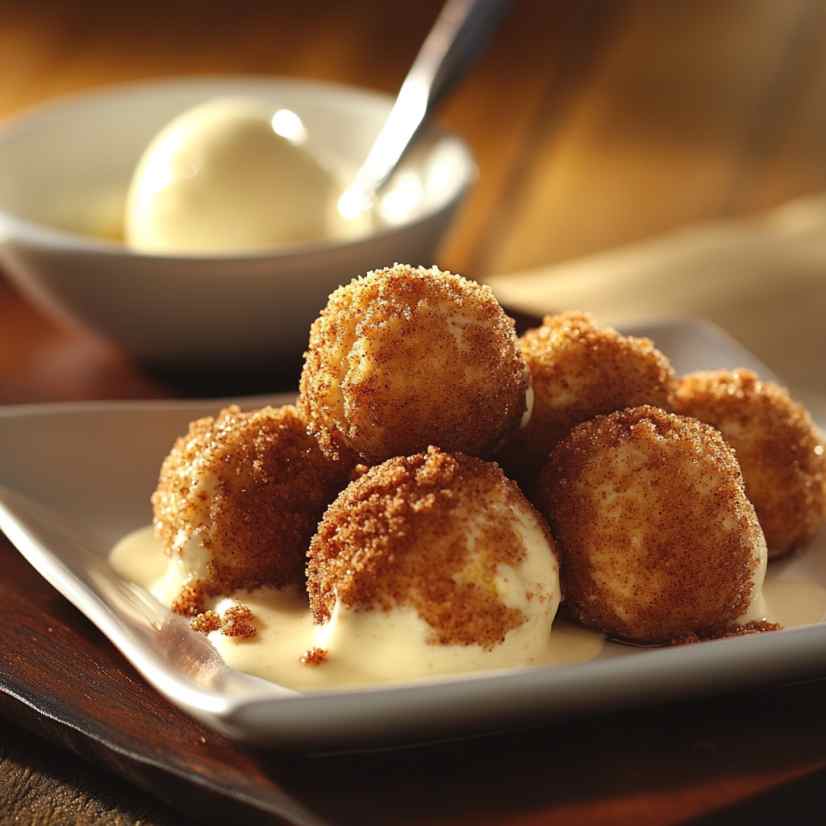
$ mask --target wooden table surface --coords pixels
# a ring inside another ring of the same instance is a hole
[[[634,0],[556,2],[518,2],[482,62],[442,110],[441,121],[466,137],[481,164],[481,180],[440,254],[439,264],[476,277],[550,264],[700,220],[750,212],[823,187],[826,180],[826,8],[819,0],[702,0],[689,3]],[[295,762],[287,785],[335,822],[425,824],[622,824],[772,822],[815,822],[805,814],[826,799],[826,724],[822,709],[823,682],[549,726],[538,731],[390,755]],[[439,7],[439,2],[396,3],[305,0],[293,3],[174,0],[126,4],[87,0],[0,0],[0,117],[63,93],[108,83],[167,75],[255,72],[333,80],[394,92]],[[109,345],[85,333],[60,328],[27,305],[0,279],[0,403],[103,398],[130,398],[277,389],[259,375],[242,388],[223,375],[207,384],[187,376],[151,376]],[[88,764],[27,734],[38,727],[22,709],[3,707],[27,729],[5,723],[0,738],[0,823],[181,823],[190,821],[99,767],[90,746]],[[91,639],[96,631],[65,605],[66,623]],[[135,673],[116,655],[113,666],[131,680]],[[372,819],[371,800],[381,800],[381,820]],[[4,567],[0,585],[11,585]]]

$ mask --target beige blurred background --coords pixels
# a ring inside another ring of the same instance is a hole
[[[443,253],[443,264],[480,276],[552,264],[703,219],[750,212],[823,187],[826,176],[826,6],[816,0],[696,0],[687,4],[650,0],[585,0],[577,3],[517,1],[488,54],[444,108],[441,120],[467,137],[479,159],[483,177]],[[67,2],[4,0],[0,3],[0,117],[58,95],[105,84],[173,74],[262,73],[331,80],[394,92],[442,3],[432,0],[410,3],[328,0],[297,2],[154,0],[134,4],[81,0]]]
[[[769,208],[826,187],[826,6],[818,0],[697,0],[686,4],[659,0],[585,0],[575,3],[518,0],[484,58],[440,112],[441,121],[467,138],[479,161],[482,176],[439,255],[438,264],[478,278],[493,278],[505,302],[537,314],[571,302],[597,311],[606,321],[685,312],[715,319],[797,384],[812,372],[806,354],[826,347],[819,320],[826,311],[826,280],[819,279],[821,253],[807,252],[820,235],[819,213],[810,222],[808,246],[774,247],[757,284],[749,281],[754,262],[766,263],[765,247],[743,245],[741,237],[699,259],[673,250],[641,280],[626,283],[612,260],[599,259],[586,281],[580,268],[547,268],[707,222],[758,216],[749,238],[766,234],[758,218]],[[112,83],[180,74],[259,73],[337,81],[394,93],[442,4],[437,0],[398,4],[376,0],[307,0],[303,2],[178,0],[114,3],[97,0],[0,0],[0,118],[56,96]],[[24,304],[8,287],[0,288],[0,400],[41,400],[67,397],[144,395],[149,387],[100,342],[60,329]],[[799,341],[797,349],[777,345],[776,329]],[[783,264],[802,258],[803,279]],[[695,278],[705,283],[699,293],[685,287]],[[721,282],[721,298],[708,285]],[[633,257],[622,266],[635,271]]]

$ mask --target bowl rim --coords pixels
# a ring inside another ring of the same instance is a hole
[[[354,248],[408,232],[455,208],[478,179],[479,167],[467,142],[457,134],[435,124],[429,124],[424,134],[432,136],[436,143],[450,141],[458,147],[466,163],[467,174],[457,180],[454,190],[444,202],[417,215],[413,219],[399,224],[379,226],[365,234],[348,239],[332,239],[294,243],[268,249],[223,253],[170,253],[144,252],[130,248],[125,244],[52,226],[28,219],[0,206],[0,248],[19,239],[42,248],[73,253],[93,253],[115,258],[124,257],[175,264],[238,264],[269,261],[285,261]],[[0,147],[17,133],[39,120],[90,102],[121,98],[158,89],[195,87],[213,84],[249,85],[251,91],[279,86],[308,89],[334,95],[343,95],[385,105],[393,104],[394,96],[375,90],[343,83],[265,74],[220,74],[160,76],[152,79],[106,84],[67,94],[59,95],[27,107],[0,121]]]

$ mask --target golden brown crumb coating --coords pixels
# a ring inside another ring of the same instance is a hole
[[[716,430],[698,421],[644,405],[597,418],[576,427],[554,450],[540,475],[538,499],[562,551],[562,587],[569,606],[580,621],[617,637],[640,642],[662,642],[694,634],[704,635],[734,624],[749,608],[762,585],[766,559],[765,542],[752,505],[746,498],[741,473],[733,452]]]
[[[187,434],[178,439],[162,466],[158,486],[152,497],[155,529],[168,555],[193,553],[206,560],[194,582],[190,582],[173,607],[181,613],[193,615],[202,610],[201,597],[210,594],[225,594],[235,589],[265,584],[277,586],[303,582],[305,551],[324,510],[348,480],[350,467],[327,458],[306,431],[305,424],[293,405],[245,413],[235,406],[222,410],[216,418],[203,418],[192,423]]]
[[[482,456],[496,449],[505,437],[518,424],[525,409],[528,374],[517,345],[513,321],[505,315],[490,289],[451,273],[396,264],[393,268],[370,272],[335,291],[311,329],[300,386],[300,407],[311,429],[328,455],[352,452],[369,464],[420,451],[431,445]]]
[[[735,451],[745,480],[746,492],[755,508],[766,538],[770,557],[776,557],[805,545],[826,519],[826,450],[823,439],[806,410],[790,398],[786,390],[773,383],[761,381],[754,373],[743,369],[732,371],[712,371],[689,374],[678,382],[673,402],[676,411],[699,419],[717,428]]]
[[[226,610],[222,617],[221,629],[224,635],[230,637],[247,638],[255,636],[257,630],[254,617],[250,608],[244,605],[233,605]]]
[[[432,642],[440,644],[478,644],[489,649],[503,640],[508,631],[524,623],[524,612],[504,604],[496,590],[497,565],[518,566],[527,552],[522,534],[516,528],[519,513],[548,544],[549,565],[556,567],[554,543],[543,520],[496,464],[461,454],[451,454],[432,447],[427,452],[386,461],[349,485],[328,509],[311,544],[308,559],[308,592],[316,623],[328,621],[337,598],[348,608],[364,610],[412,606],[432,629]],[[547,600],[550,594],[531,593],[531,599]]]
[[[666,408],[675,378],[668,359],[648,339],[623,336],[611,328],[597,326],[590,315],[579,312],[566,312],[555,316],[547,316],[540,327],[529,330],[519,339],[523,357],[529,368],[534,396],[532,415],[526,427],[515,432],[499,456],[506,471],[530,490],[536,475],[553,447],[577,424],[598,415],[645,404]]]
[[[208,634],[219,630],[228,637],[249,638],[256,635],[256,628],[255,619],[252,612],[247,606],[237,604],[230,607],[221,615],[211,609],[198,614],[191,620],[190,625],[192,629],[201,633]]]
[[[318,647],[313,647],[305,652],[299,659],[302,664],[310,666],[318,666],[322,665],[327,661],[329,654],[328,650]]]
[[[693,634],[671,640],[668,644],[676,646],[691,644],[723,638],[732,637],[746,636],[758,633],[764,633],[782,630],[781,624],[764,620],[754,620],[739,624],[731,625],[724,629],[715,631],[707,635]]]

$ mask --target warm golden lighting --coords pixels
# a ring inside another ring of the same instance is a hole
[[[354,189],[347,189],[340,196],[337,203],[337,210],[341,217],[348,221],[355,220],[372,208],[372,201],[362,190]]]
[[[419,175],[413,171],[404,171],[397,175],[386,194],[381,198],[378,207],[379,216],[384,223],[395,225],[402,223],[410,219],[422,203],[424,196],[424,188]]]
[[[271,122],[273,131],[280,136],[294,144],[303,144],[306,140],[307,134],[306,129],[300,117],[293,111],[286,109],[280,109],[274,113]]]

